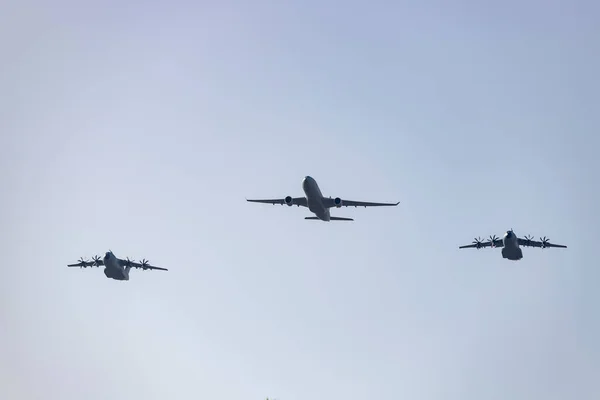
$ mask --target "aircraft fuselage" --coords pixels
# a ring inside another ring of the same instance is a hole
[[[127,281],[129,280],[129,267],[123,268],[120,264],[118,259],[111,252],[107,252],[104,257],[103,260],[105,268],[104,273],[107,278],[111,278],[116,280]]]
[[[329,208],[324,205],[322,193],[315,179],[307,175],[302,182],[302,188],[305,194],[307,201],[307,205],[309,210],[313,213],[320,219],[327,222],[331,220],[330,212]]]
[[[504,234],[503,241],[504,246],[502,249],[502,256],[503,258],[515,261],[522,259],[523,257],[522,249],[519,246],[517,236],[511,229]]]

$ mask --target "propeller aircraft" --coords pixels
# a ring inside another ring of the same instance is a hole
[[[553,247],[558,248],[567,248],[567,246],[563,245],[552,244],[545,236],[538,241],[533,240],[533,236],[525,236],[525,238],[518,238],[512,229],[506,232],[502,238],[498,238],[496,235],[490,236],[486,242],[482,242],[482,238],[475,238],[471,245],[460,246],[459,249],[468,248],[474,248],[478,249],[488,247],[494,248],[498,247],[502,248],[502,257],[506,259],[516,261],[523,258],[523,254],[520,246],[533,247],[538,247],[542,249]]]
[[[82,256],[77,264],[71,264],[66,266],[71,267],[79,267],[81,268],[105,266],[104,273],[107,278],[111,278],[116,280],[125,281],[129,281],[129,273],[131,268],[140,268],[144,270],[162,270],[167,271],[168,269],[152,266],[150,265],[148,260],[144,259],[139,263],[129,259],[128,257],[124,260],[118,258],[109,250],[102,259],[98,256],[93,257],[92,261],[84,260]]]

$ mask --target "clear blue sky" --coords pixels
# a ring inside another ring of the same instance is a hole
[[[8,1],[0,11],[0,128],[2,196],[0,216],[3,271],[0,286],[0,398],[10,399],[261,399],[267,396],[287,400],[326,399],[518,400],[599,399],[600,335],[598,242],[600,86],[599,8],[594,2],[505,1],[501,3],[425,1],[389,3],[301,1],[138,2]],[[397,208],[333,210],[333,215],[356,218],[351,224],[305,221],[306,209],[246,203],[244,197],[300,196],[303,176],[313,175],[326,195],[365,201],[402,201]],[[508,228],[570,246],[567,250],[525,248],[521,262],[502,260],[499,250],[458,250],[477,236],[502,235]],[[129,283],[106,279],[101,269],[70,269],[66,264],[110,250],[120,257],[147,258],[170,272],[133,270]]]

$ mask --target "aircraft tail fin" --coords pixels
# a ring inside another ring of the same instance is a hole
[[[334,216],[330,217],[330,221],[353,221],[355,220],[351,218],[337,217],[332,217]],[[306,220],[321,220],[317,217],[305,217]]]

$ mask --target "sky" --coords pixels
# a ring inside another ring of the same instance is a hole
[[[591,1],[415,2],[298,1],[130,2],[9,0],[0,6],[0,136],[2,277],[0,292],[0,398],[23,399],[277,399],[281,400],[394,398],[462,400],[499,399],[596,399],[600,397],[600,299],[597,251],[599,189],[600,53],[599,5]],[[325,195],[360,201],[400,202],[399,207],[333,209],[331,215],[355,218],[355,222],[306,221],[307,209],[247,203],[244,198],[302,196],[302,177],[314,176]],[[499,249],[457,249],[479,236],[501,235],[511,227],[519,235],[546,236],[568,249],[525,248],[519,262],[502,259]],[[133,270],[127,283],[105,278],[102,269],[66,268],[80,257],[102,256],[110,248],[117,257],[145,258],[169,272]]]

